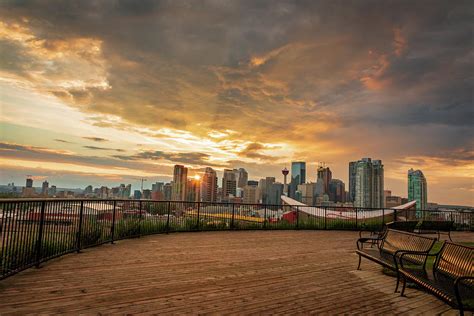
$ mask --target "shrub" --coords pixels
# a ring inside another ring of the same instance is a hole
[[[95,220],[90,219],[89,221],[84,223],[82,228],[81,237],[81,247],[85,247],[95,245],[99,243],[101,239],[102,235],[103,226]]]

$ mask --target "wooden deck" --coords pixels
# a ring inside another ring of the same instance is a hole
[[[362,262],[362,271],[357,271],[357,257],[354,252],[357,232],[320,231],[242,231],[238,232],[215,232],[181,233],[149,236],[88,249],[79,254],[73,254],[48,262],[40,269],[30,269],[0,282],[0,315],[33,313],[50,314],[62,313],[73,314],[199,314],[207,313],[220,314],[293,314],[297,313],[338,314],[442,314],[457,315],[455,311],[434,297],[418,290],[407,289],[407,298],[393,293],[395,279],[381,273],[380,267],[366,260]],[[453,233],[453,240],[473,241],[474,233]]]

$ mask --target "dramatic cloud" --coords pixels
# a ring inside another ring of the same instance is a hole
[[[107,142],[108,140],[104,138],[96,137],[83,137],[84,139],[93,141],[98,142]]]
[[[45,148],[55,148],[62,143],[68,150],[94,150],[101,159],[109,159],[115,163],[136,163],[143,161],[161,165],[171,174],[171,163],[188,164],[196,168],[237,164],[250,167],[255,177],[270,175],[293,160],[327,161],[337,177],[347,180],[347,162],[366,156],[383,159],[388,175],[386,185],[398,194],[406,195],[406,167],[423,168],[430,184],[430,200],[453,202],[454,193],[441,189],[441,176],[432,166],[447,170],[456,163],[456,176],[444,178],[444,185],[469,182],[461,170],[473,170],[473,161],[464,157],[474,150],[474,107],[472,103],[473,77],[472,15],[474,10],[471,1],[351,1],[171,1],[9,1],[0,5],[0,82],[5,92],[12,87],[33,93],[46,100],[53,99],[62,106],[45,107],[30,105],[32,113],[25,124],[57,132],[61,122],[44,122],[33,117],[48,117],[66,107],[84,114],[78,122],[88,129],[77,138],[68,138],[70,131],[60,129],[66,135],[54,135],[56,146],[39,143]],[[29,104],[22,93],[10,91],[0,102],[10,107],[2,113],[2,121],[15,122],[16,103]],[[474,204],[469,189],[455,194],[458,203]],[[13,143],[32,145],[25,136],[19,133],[8,140]],[[110,148],[127,148],[127,153],[110,157]],[[107,142],[109,148],[92,146],[89,141]],[[99,135],[104,137],[82,137],[82,135]],[[72,143],[61,142],[63,137]]]
[[[125,150],[121,149],[117,149],[101,147],[93,146],[83,146],[83,148],[94,150],[112,151],[123,152],[125,152]]]

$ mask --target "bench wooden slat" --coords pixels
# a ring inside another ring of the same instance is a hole
[[[404,255],[401,256],[401,266],[399,271],[404,280],[402,294],[404,294],[407,279],[414,282],[438,297],[453,307],[460,309],[461,315],[466,308],[462,302],[466,300],[471,300],[471,305],[474,300],[474,248],[449,242],[445,242],[439,253],[436,256],[432,272],[428,273],[423,270],[417,270],[412,267],[405,267],[403,259]],[[466,310],[474,310],[474,306],[469,306]]]

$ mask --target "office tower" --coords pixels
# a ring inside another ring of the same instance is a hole
[[[301,195],[301,202],[309,206],[311,206],[315,205],[316,197],[316,191],[317,183],[306,183],[298,185],[297,190]]]
[[[236,195],[237,182],[236,175],[235,171],[230,169],[225,169],[224,172],[222,182],[222,194],[223,200],[228,200],[229,196],[235,197]]]
[[[349,190],[348,192],[349,196],[349,200],[350,202],[354,202],[355,201],[356,187],[356,168],[357,162],[350,162],[349,165]]]
[[[217,181],[218,181],[216,172],[213,168],[209,167],[207,167],[202,178],[201,187],[201,200],[204,202],[216,202],[217,200],[217,186],[218,188]]]
[[[22,194],[23,197],[32,197],[36,195],[36,192],[33,187],[33,179],[30,177],[32,176],[28,176],[26,180],[26,185],[23,189]]]
[[[239,188],[243,188],[247,185],[248,177],[248,172],[243,168],[239,168],[237,171],[237,176],[238,174],[237,181],[237,187]]]
[[[421,212],[417,212],[421,210],[426,210],[427,206],[427,182],[422,171],[420,170],[416,170],[410,169],[408,172],[408,201],[416,201],[417,217],[421,217]]]
[[[162,182],[157,182],[153,184],[152,185],[152,192],[162,192],[163,190],[164,183]]]
[[[42,194],[43,196],[47,196],[48,194],[49,185],[48,181],[44,181],[42,184]]]
[[[325,193],[324,190],[324,182],[322,178],[318,178],[316,183],[315,192],[316,197],[320,197],[322,198]]]
[[[281,197],[283,194],[283,188],[284,188],[283,184],[272,181],[271,180],[272,178],[274,181],[274,177],[269,179],[267,176],[266,181],[266,192],[264,196],[264,204],[273,205],[281,205]]]
[[[248,180],[247,185],[256,186],[258,186],[259,182],[254,180]]]
[[[350,172],[350,185],[354,180],[351,176],[355,178],[355,187],[350,186],[350,190],[355,189],[354,206],[358,207],[377,208],[384,208],[384,172],[381,160],[371,160],[371,158],[364,158],[356,162],[351,162],[349,166]]]
[[[134,199],[141,199],[142,195],[141,191],[139,190],[135,190],[134,193]]]
[[[185,201],[186,197],[187,177],[187,173],[188,169],[182,165],[175,165],[174,168],[173,181],[172,200],[175,201]]]
[[[329,168],[330,167],[324,167],[320,166],[317,171],[317,176],[318,180],[320,177],[323,181],[324,185],[324,193],[329,194],[329,184],[332,178],[332,173]]]
[[[129,184],[126,186],[125,187],[123,194],[123,198],[129,199],[131,195],[131,184]]]
[[[254,204],[258,203],[257,196],[257,186],[255,185],[251,185],[247,184],[243,189],[243,202],[247,204]]]
[[[282,171],[282,173],[284,177],[284,195],[288,196],[288,190],[287,177],[289,173],[289,170],[285,167]]]
[[[338,179],[332,179],[329,184],[329,197],[330,201],[336,202],[340,202],[344,203],[346,201],[345,192],[345,185],[343,181]]]
[[[186,196],[186,201],[193,202],[199,202],[200,200],[201,183],[199,179],[193,178],[191,178],[187,180]]]
[[[151,199],[151,195],[152,191],[149,189],[144,189],[143,192],[142,199]]]
[[[306,163],[304,162],[292,162],[291,169],[291,180],[289,188],[289,196],[294,199],[297,188],[298,185],[306,182]]]
[[[173,183],[166,183],[163,188],[164,199],[167,201],[170,201],[172,196],[172,193]]]

